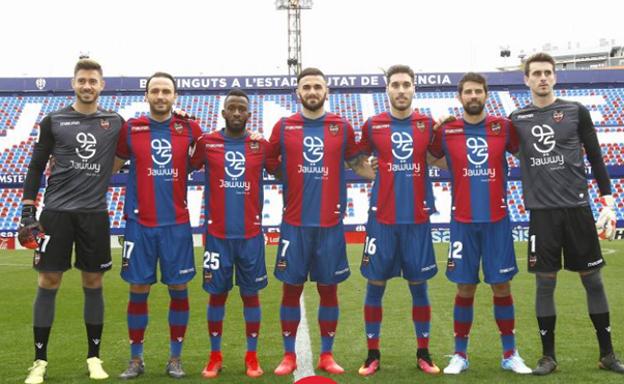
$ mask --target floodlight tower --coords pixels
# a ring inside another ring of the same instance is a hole
[[[302,64],[301,43],[301,10],[313,8],[312,7],[313,0],[275,0],[276,10],[287,10],[288,14],[288,57],[287,62],[289,70],[289,75],[297,76],[300,73]]]

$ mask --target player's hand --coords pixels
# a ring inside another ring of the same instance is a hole
[[[456,117],[451,115],[445,115],[436,119],[434,124],[433,126],[433,130],[436,131],[442,125],[456,120]]]
[[[180,109],[174,109],[173,114],[174,115],[179,118],[183,119],[192,120],[197,120],[197,118],[184,110]]]
[[[373,171],[377,172],[379,166],[378,159],[377,157],[373,156],[369,156],[368,158],[368,162],[371,167],[373,170]]]
[[[605,195],[601,197],[600,201],[603,206],[601,210],[598,218],[596,222],[596,229],[598,233],[599,238],[603,240],[613,240],[615,236],[616,224],[617,220],[615,210],[614,212],[615,204],[614,199],[612,195]]]
[[[249,129],[247,129],[247,131],[249,135],[251,140],[255,141],[259,141],[263,139],[264,139],[264,135],[257,131],[252,131]]]
[[[25,204],[22,209],[22,213],[18,233],[18,240],[21,245],[29,249],[36,249],[38,246],[38,239],[44,235],[41,225],[36,219],[36,206],[29,204]]]

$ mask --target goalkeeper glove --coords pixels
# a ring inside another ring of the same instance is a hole
[[[42,228],[36,218],[36,206],[28,204],[23,206],[19,230],[18,231],[18,240],[21,245],[29,249],[36,249],[38,246],[38,239],[43,237],[44,235]]]
[[[615,206],[615,202],[612,195],[605,195],[600,198],[600,201],[603,207],[600,211],[599,216],[596,222],[596,228],[598,233],[598,237],[602,240],[613,240],[615,236],[616,228],[616,214],[614,210]]]

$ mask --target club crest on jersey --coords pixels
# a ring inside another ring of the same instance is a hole
[[[501,125],[499,122],[495,122],[491,124],[491,131],[492,133],[497,135],[500,134],[501,129]]]
[[[557,123],[561,122],[564,117],[564,112],[559,110],[553,112],[553,120]]]
[[[110,127],[110,122],[106,119],[100,119],[100,125],[102,129],[108,130]]]
[[[183,125],[181,123],[177,122],[174,123],[174,128],[177,133],[179,134],[181,133],[183,129]]]
[[[424,132],[425,127],[425,123],[421,121],[418,121],[416,124],[417,129],[421,132]]]
[[[251,141],[249,144],[249,149],[253,152],[255,153],[259,151],[260,150],[260,146],[259,142],[255,141]]]
[[[329,132],[334,136],[336,136],[339,132],[340,128],[339,125],[335,124],[330,124],[328,128]]]

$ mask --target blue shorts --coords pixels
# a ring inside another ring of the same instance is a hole
[[[233,286],[234,267],[236,267],[236,284],[242,289],[249,291],[257,291],[267,286],[268,280],[265,262],[265,251],[264,236],[262,233],[252,238],[246,239],[223,239],[207,234],[203,266],[203,287],[206,292],[213,294],[220,294],[230,291]]]
[[[483,267],[484,281],[489,284],[498,284],[510,281],[518,271],[515,255],[509,218],[507,217],[497,222],[489,223],[462,223],[451,220],[450,229],[449,258],[448,258],[446,275],[450,281],[462,284],[479,284],[479,267],[481,257],[483,257]]]
[[[156,266],[159,258],[160,260],[161,282],[168,285],[184,284],[191,280],[195,274],[192,231],[189,223],[155,227],[144,226],[133,220],[127,220],[123,247],[121,277],[130,284],[153,284],[157,281],[156,274]]]
[[[418,224],[398,224],[390,225],[379,223],[376,219],[374,212],[370,212],[367,227],[367,235],[360,270],[363,276],[370,280],[385,280],[402,275],[407,281],[423,281],[432,278],[438,271],[433,248],[431,233],[431,226],[429,222]]]
[[[303,227],[293,226],[283,222],[281,226],[280,241],[278,246],[274,276],[281,281],[293,285],[301,285],[309,279],[318,283],[330,285],[339,283],[347,279],[350,273],[346,252],[346,247],[344,231],[342,223],[332,227]]]

